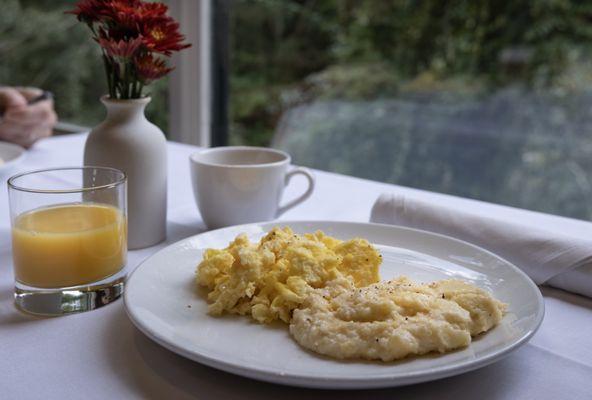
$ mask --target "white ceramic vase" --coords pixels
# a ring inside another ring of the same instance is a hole
[[[166,141],[164,134],[158,127],[147,120],[144,114],[144,109],[151,99],[149,97],[129,100],[114,100],[105,95],[101,99],[107,110],[106,119],[91,131],[87,139],[84,152],[84,166],[106,166],[116,168],[126,173],[128,180],[128,249],[137,249],[152,246],[164,240],[166,236],[167,176],[167,164]]]

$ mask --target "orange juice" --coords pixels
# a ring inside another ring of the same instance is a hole
[[[116,273],[123,267],[126,261],[127,243],[127,227],[126,220],[120,210],[112,206],[93,203],[78,203],[41,208],[17,216],[12,232],[13,259],[15,264],[14,269],[17,281],[26,285],[41,288],[52,288],[74,286],[98,281]]]

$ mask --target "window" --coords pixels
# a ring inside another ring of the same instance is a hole
[[[320,0],[236,0],[230,3],[229,33],[230,59],[229,65],[230,143],[279,147],[291,153],[295,163],[366,178],[588,220],[592,219],[592,42],[592,5],[566,0],[549,2],[477,0],[473,2]]]

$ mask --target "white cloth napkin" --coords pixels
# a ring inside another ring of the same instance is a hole
[[[518,224],[501,221],[489,216],[472,214],[468,212],[453,209],[400,195],[384,193],[378,198],[372,209],[370,222],[399,225],[440,233],[466,241],[486,249],[502,257],[520,268],[537,284],[545,284],[592,298],[592,241],[572,237],[559,233],[542,230]]]

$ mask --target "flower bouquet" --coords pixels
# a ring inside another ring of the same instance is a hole
[[[186,39],[179,31],[179,24],[167,14],[168,8],[165,4],[156,2],[147,2],[140,0],[82,0],[77,3],[75,9],[66,13],[73,14],[90,28],[94,40],[100,45],[106,72],[109,95],[111,99],[133,99],[143,97],[144,86],[166,75],[173,69],[167,65],[166,59],[176,52],[191,46],[182,42]]]

